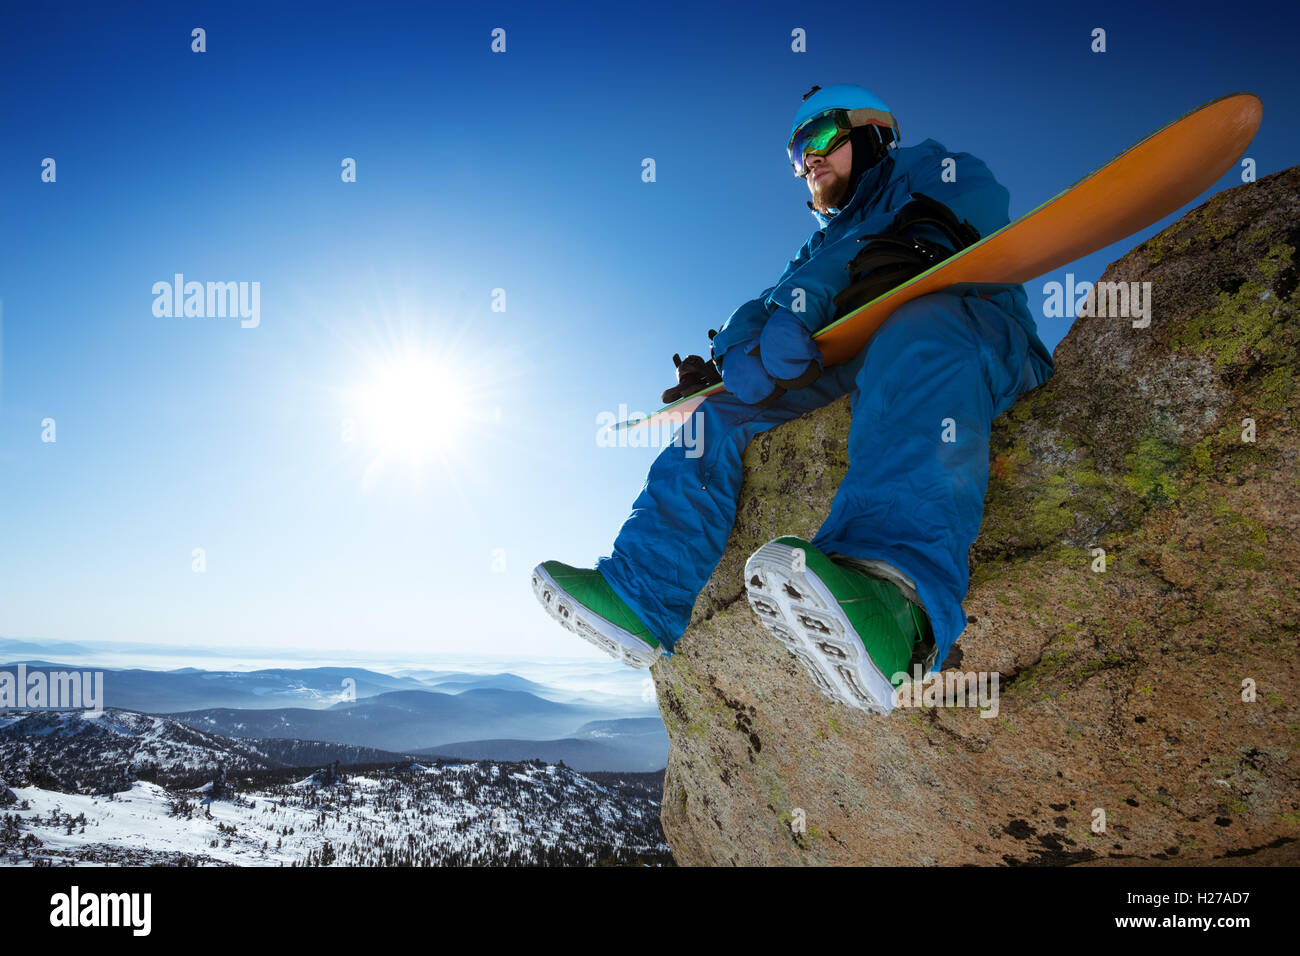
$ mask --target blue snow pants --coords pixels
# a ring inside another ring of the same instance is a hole
[[[687,628],[696,599],[721,558],[736,516],[744,450],[756,435],[851,393],[852,419],[848,442],[849,468],[836,493],[829,515],[811,542],[822,551],[887,562],[911,578],[933,627],[940,665],[967,623],[962,604],[969,584],[968,551],[979,531],[988,479],[990,424],[1024,392],[1045,382],[1052,373],[1051,358],[1033,330],[1013,315],[1004,296],[982,297],[964,286],[921,297],[897,309],[854,360],[827,369],[811,387],[787,393],[769,407],[745,404],[726,392],[710,397],[700,406],[696,437],[704,450],[689,458],[684,443],[669,444],[657,457],[609,556],[597,561],[597,569],[669,652]]]

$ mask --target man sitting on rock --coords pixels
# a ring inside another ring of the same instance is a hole
[[[916,298],[895,311],[854,359],[826,369],[812,335],[836,318],[836,299],[852,282],[849,265],[873,238],[890,264],[926,248],[942,257],[965,245],[938,218],[966,227],[968,238],[987,236],[1008,223],[1009,195],[980,160],[967,153],[952,154],[932,139],[901,149],[895,117],[878,97],[858,85],[840,85],[810,90],[796,113],[787,148],[795,175],[805,179],[812,198],[808,204],[819,225],[775,284],[734,312],[711,343],[727,391],[711,396],[695,411],[702,452],[674,441],[659,454],[609,555],[587,570],[548,560],[534,569],[532,587],[547,610],[567,627],[633,666],[647,667],[685,633],[698,594],[720,560],[735,518],[745,449],[754,436],[851,393],[849,465],[826,520],[811,541],[779,536],[751,555],[744,572],[749,601],[759,620],[800,660],[824,694],[841,703],[879,713],[894,707],[894,692],[914,664],[928,670],[943,659],[966,625],[962,602],[969,584],[967,554],[980,526],[988,477],[990,424],[1022,394],[1049,379],[1053,368],[1019,285],[964,285]],[[923,257],[903,279],[926,268]]]

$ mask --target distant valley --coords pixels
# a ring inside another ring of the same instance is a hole
[[[413,670],[391,675],[353,666],[243,671],[104,669],[104,701],[115,712],[158,715],[199,732],[239,741],[256,740],[259,753],[267,754],[285,747],[270,741],[292,741],[300,757],[341,753],[352,763],[363,754],[416,754],[478,759],[561,761],[579,770],[630,772],[661,770],[667,761],[667,737],[653,703],[599,693],[556,688],[509,673],[478,674],[452,670]],[[32,659],[23,662],[29,670],[62,671],[85,670],[76,665]],[[310,741],[343,749],[308,748]]]

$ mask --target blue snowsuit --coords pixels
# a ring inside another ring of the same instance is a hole
[[[736,514],[744,450],[756,435],[852,392],[848,471],[812,544],[824,552],[885,561],[911,578],[933,627],[939,666],[967,623],[961,604],[969,585],[968,550],[979,532],[988,477],[990,424],[1023,393],[1045,382],[1053,372],[1052,357],[1039,339],[1022,285],[963,285],[921,297],[897,309],[854,360],[829,368],[810,387],[789,392],[769,406],[748,405],[723,392],[701,404],[695,458],[677,441],[660,452],[609,555],[597,561],[597,569],[669,652],[686,629],[697,597],[722,556]],[[793,313],[813,332],[833,321],[834,296],[849,284],[848,263],[863,246],[857,237],[886,231],[913,191],[935,198],[986,236],[1008,223],[1009,194],[974,155],[950,153],[929,138],[915,146],[896,149],[862,174],[850,202],[828,216],[813,210],[819,226],[773,286],[735,311],[712,342],[715,357],[755,336],[776,308],[792,310],[796,288],[804,290],[804,311]],[[955,182],[943,182],[943,159],[955,159]],[[947,418],[955,422],[955,441],[943,441]],[[937,231],[930,238],[949,245]]]

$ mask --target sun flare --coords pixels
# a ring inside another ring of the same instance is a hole
[[[383,458],[419,463],[454,450],[465,426],[467,409],[465,405],[468,383],[444,360],[425,354],[407,354],[376,368],[372,382],[354,392],[352,405],[358,439]]]

